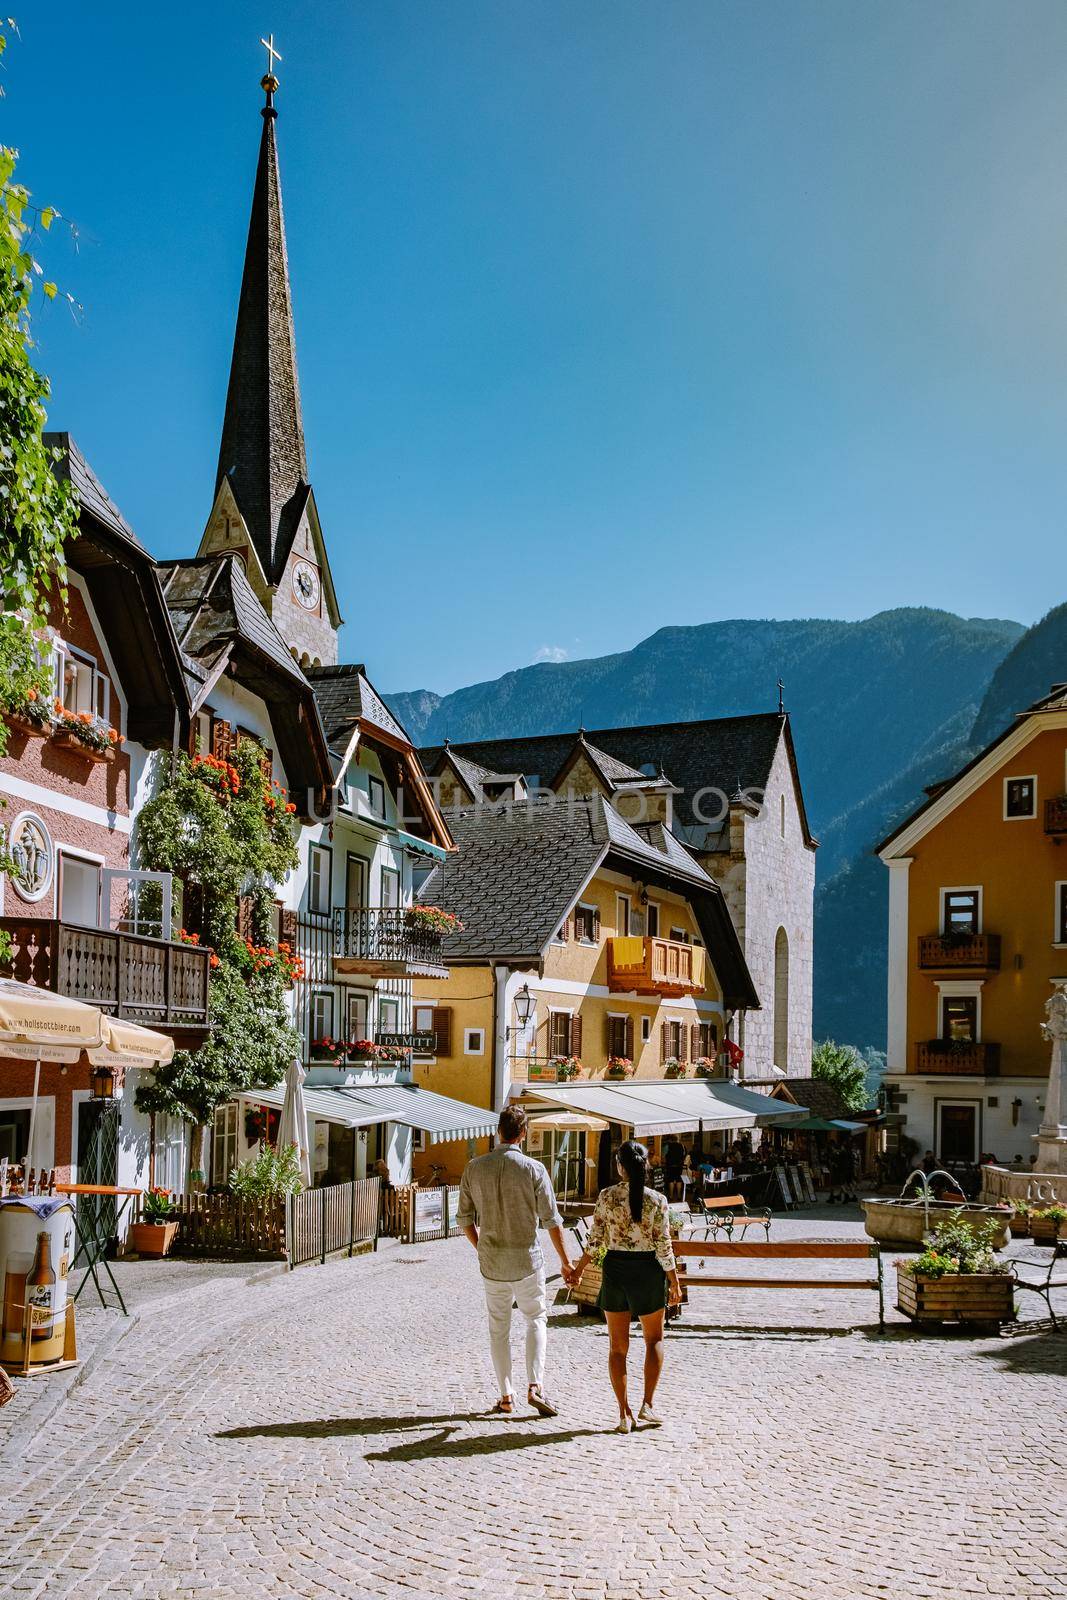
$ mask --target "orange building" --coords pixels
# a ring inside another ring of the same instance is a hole
[[[1039,1030],[1054,983],[1067,980],[1067,688],[1061,685],[1021,714],[1007,730],[951,779],[930,789],[929,798],[878,849],[890,873],[887,1088],[907,1134],[945,1161],[973,1161],[983,1152],[1028,1165],[1043,1106],[1050,1051]]]

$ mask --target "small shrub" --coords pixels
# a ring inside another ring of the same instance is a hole
[[[254,1158],[244,1162],[232,1170],[229,1177],[229,1189],[243,1199],[264,1199],[298,1193],[303,1187],[296,1145],[289,1145],[279,1152],[266,1147]]]

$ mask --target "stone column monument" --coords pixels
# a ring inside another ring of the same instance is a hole
[[[1041,1029],[1043,1035],[1052,1045],[1050,1069],[1043,1121],[1036,1136],[1038,1147],[1037,1173],[1067,1174],[1067,992],[1060,984],[1046,1003],[1046,1020]]]

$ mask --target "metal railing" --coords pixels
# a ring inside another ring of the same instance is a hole
[[[336,958],[377,963],[395,968],[410,966],[443,968],[442,935],[419,924],[409,908],[392,907],[388,908],[341,908],[333,913],[334,954]]]

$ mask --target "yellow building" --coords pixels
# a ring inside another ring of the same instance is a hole
[[[929,798],[878,850],[890,873],[887,1086],[907,1134],[946,1161],[974,1161],[983,1151],[1028,1165],[1041,1116],[1050,1055],[1038,1029],[1054,982],[1067,980],[1067,715],[1067,696],[1061,688],[1027,710],[993,743],[952,778],[931,790]]]
[[[538,1087],[589,1079],[659,1083],[721,1072],[723,1046],[737,1012],[759,1005],[721,890],[659,821],[631,827],[602,796],[474,805],[449,817],[458,853],[435,869],[421,890],[421,899],[457,914],[464,930],[444,942],[449,981],[415,986],[414,1030],[435,1033],[434,1054],[414,1059],[413,1082],[474,1104],[498,1109],[516,1094],[536,1100]],[[448,1151],[450,1175],[462,1167],[466,1150]],[[585,1139],[575,1156],[585,1168]]]

